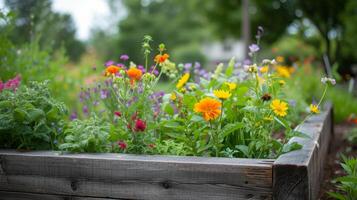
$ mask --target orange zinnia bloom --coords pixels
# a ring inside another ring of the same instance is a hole
[[[131,81],[132,82],[138,81],[140,80],[142,75],[142,71],[136,68],[137,67],[133,67],[127,70],[127,74]]]
[[[195,104],[194,109],[195,112],[202,113],[203,118],[207,121],[209,121],[217,118],[221,113],[221,104],[218,100],[211,98],[208,97],[201,100],[197,103]]]
[[[107,76],[114,75],[118,73],[120,69],[120,67],[113,65],[108,66],[105,70],[105,76]]]
[[[160,55],[161,54],[156,55],[154,61],[157,63],[162,63],[166,61],[169,57],[169,54],[164,53],[166,54]]]

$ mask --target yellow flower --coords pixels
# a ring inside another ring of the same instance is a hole
[[[276,72],[277,72],[279,76],[286,78],[290,78],[291,73],[290,72],[288,68],[289,67],[281,66],[277,66],[276,68]]]
[[[282,87],[283,86],[287,83],[283,80],[280,80],[279,83]]]
[[[206,97],[195,104],[194,109],[195,112],[200,113],[202,114],[203,118],[207,121],[209,121],[217,118],[221,113],[221,103],[218,101],[212,98]]]
[[[283,56],[277,56],[276,59],[276,61],[280,63],[284,62],[284,60],[285,60]]]
[[[227,91],[223,90],[214,90],[213,92],[216,97],[220,99],[226,99],[230,97],[231,95],[231,93]]]
[[[320,111],[317,105],[313,104],[311,104],[310,107],[310,112],[313,114],[318,114]]]
[[[170,96],[170,99],[173,101],[175,101],[177,97],[175,92],[172,92]]]
[[[177,84],[176,87],[178,89],[180,89],[186,84],[190,77],[190,74],[189,73],[185,73],[180,79]]]
[[[267,73],[269,71],[269,67],[267,65],[262,67],[261,66],[260,71],[262,73]]]
[[[281,117],[283,117],[287,115],[288,105],[287,103],[282,101],[278,99],[274,99],[270,105],[271,108],[275,114]]]
[[[229,91],[230,89],[231,91],[235,89],[236,89],[237,85],[237,84],[229,82],[225,82],[225,84],[229,87]]]

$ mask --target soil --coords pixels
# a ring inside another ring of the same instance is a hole
[[[353,145],[348,142],[346,138],[349,132],[353,128],[357,128],[357,124],[344,123],[342,124],[336,124],[334,128],[334,136],[331,141],[330,146],[329,153],[327,159],[327,163],[324,170],[324,179],[321,187],[320,194],[320,198],[318,199],[325,200],[330,200],[335,199],[330,197],[327,193],[328,192],[336,191],[336,186],[331,182],[334,178],[345,175],[340,165],[341,158],[341,154],[349,157],[350,156],[357,157],[357,144]]]

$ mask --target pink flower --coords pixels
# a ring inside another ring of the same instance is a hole
[[[21,76],[19,75],[16,76],[12,79],[11,79],[4,83],[1,80],[0,83],[0,91],[2,91],[4,89],[11,89],[15,91],[18,87],[20,84],[21,80]]]
[[[135,123],[135,128],[133,129],[137,132],[141,132],[145,131],[146,127],[146,122],[140,119],[137,119]]]
[[[127,144],[123,141],[118,141],[118,145],[120,149],[125,150],[127,148]]]
[[[115,111],[114,114],[115,116],[120,117],[122,116],[121,112],[117,111]]]

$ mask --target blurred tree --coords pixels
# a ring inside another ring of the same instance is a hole
[[[208,38],[207,27],[205,27],[205,18],[198,14],[195,9],[193,1],[170,0],[162,1],[127,0],[122,1],[127,10],[127,17],[119,22],[118,26],[119,34],[116,35],[116,47],[110,56],[113,58],[117,58],[119,53],[127,53],[136,63],[143,63],[143,56],[141,48],[141,42],[144,35],[151,35],[154,40],[151,46],[156,50],[159,43],[164,42],[171,55],[176,53],[172,51],[177,48],[180,49],[186,46],[190,49],[191,54],[189,56],[198,60],[203,60],[199,48],[196,48],[194,44],[201,42]],[[172,60],[188,60],[184,58],[178,58],[174,55],[172,55]],[[177,52],[178,56],[184,57],[188,54],[182,54],[181,52]],[[112,4],[117,2],[112,0]]]
[[[43,49],[50,48],[58,49],[64,47],[71,60],[76,61],[78,60],[85,49],[84,44],[75,38],[76,30],[72,19],[70,15],[53,12],[51,7],[52,3],[50,0],[6,0],[5,5],[16,14],[15,21],[15,26],[10,35],[12,42],[17,45],[20,45],[39,38],[40,47]]]
[[[275,41],[284,34],[286,33],[286,28],[296,18],[293,5],[287,0],[283,1],[269,0],[249,0],[249,10],[251,25],[251,32],[256,34],[257,27],[260,26],[264,27],[265,31],[264,40],[261,42],[271,43]],[[213,24],[216,35],[222,38],[230,37],[239,38],[241,37],[242,15],[242,0],[227,0],[223,1],[219,0],[212,0],[208,1],[204,0],[198,0],[196,3],[197,10],[207,17],[209,21]],[[252,39],[254,36],[252,33]]]

